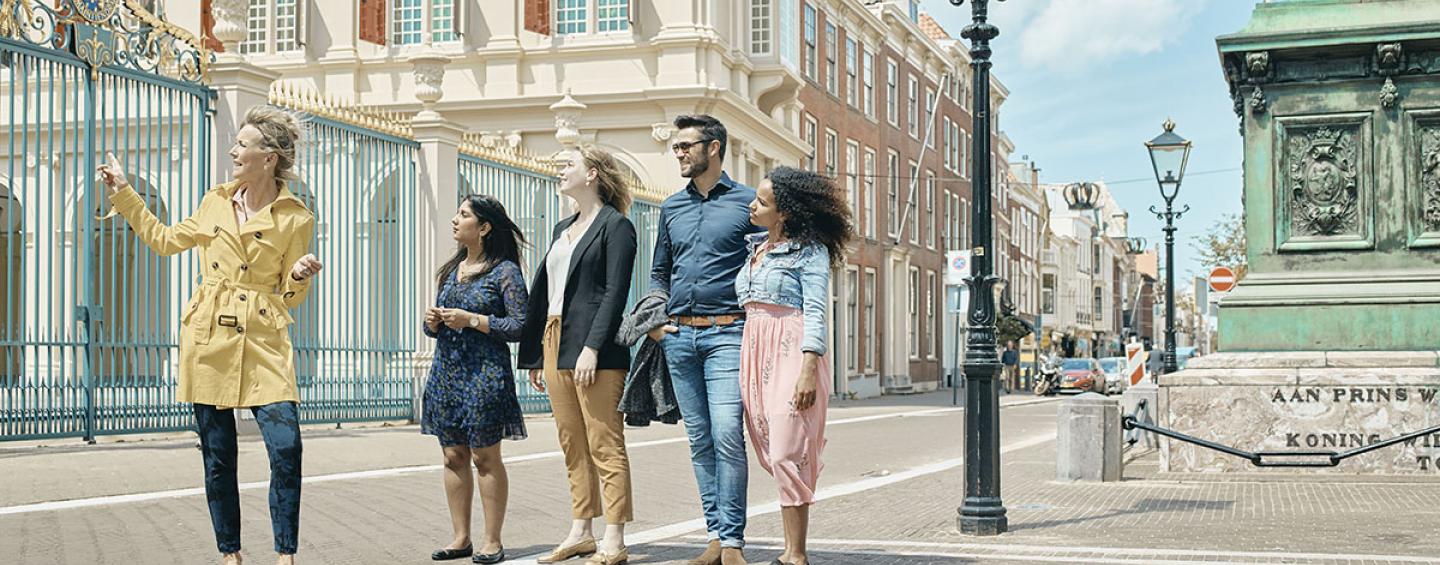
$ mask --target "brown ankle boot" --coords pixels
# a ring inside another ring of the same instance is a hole
[[[720,565],[722,549],[718,540],[711,540],[708,545],[707,549],[699,556],[689,561],[687,565]]]
[[[723,548],[721,552],[721,565],[748,565],[740,548]]]

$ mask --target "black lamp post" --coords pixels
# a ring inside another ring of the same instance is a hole
[[[1168,119],[1163,124],[1164,132],[1145,144],[1149,152],[1156,177],[1165,206],[1164,212],[1160,212],[1152,205],[1149,210],[1165,222],[1166,264],[1166,307],[1165,350],[1162,356],[1163,367],[1162,375],[1178,371],[1176,360],[1175,307],[1174,290],[1175,286],[1174,267],[1174,221],[1190,210],[1188,205],[1177,211],[1173,209],[1173,201],[1177,197],[1192,145],[1190,141],[1174,133],[1175,123]]]
[[[972,276],[965,281],[971,295],[968,313],[969,330],[964,364],[965,390],[965,498],[959,510],[959,528],[962,534],[982,536],[998,535],[1008,530],[1006,511],[1000,496],[999,405],[997,378],[1001,368],[996,348],[996,286],[999,278],[994,277],[991,256],[995,252],[992,239],[991,128],[989,75],[991,50],[989,42],[1000,34],[998,28],[988,22],[988,0],[971,0],[972,23],[963,29],[961,36],[971,42],[970,54],[974,80],[972,165],[974,170],[972,232],[973,249]],[[952,5],[960,6],[964,0],[950,0]]]

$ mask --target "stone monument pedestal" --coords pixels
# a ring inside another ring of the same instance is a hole
[[[1315,352],[1219,353],[1194,359],[1186,370],[1160,377],[1160,413],[1166,415],[1165,426],[1179,432],[1251,452],[1346,451],[1440,424],[1440,354],[1435,351]],[[1262,468],[1238,457],[1167,438],[1161,440],[1161,470],[1168,472],[1286,472],[1401,475],[1440,475],[1440,433],[1346,459],[1336,467],[1308,468]]]

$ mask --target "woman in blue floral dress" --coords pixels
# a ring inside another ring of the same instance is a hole
[[[501,459],[500,439],[520,440],[527,436],[516,392],[511,355],[506,343],[518,340],[524,321],[528,296],[519,264],[519,246],[525,239],[496,198],[472,195],[464,199],[451,222],[453,235],[460,247],[454,256],[438,270],[437,306],[426,311],[424,332],[437,340],[431,372],[424,391],[422,433],[437,436],[444,452],[444,482],[454,533],[452,543],[432,553],[432,559],[442,560],[472,557],[475,563],[497,563],[506,559],[500,537],[508,496],[508,478]],[[471,544],[470,529],[474,484],[468,468],[474,463],[485,520],[485,532],[480,544]]]

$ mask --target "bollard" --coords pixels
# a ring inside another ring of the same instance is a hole
[[[1154,424],[1158,421],[1159,388],[1149,380],[1127,388],[1122,395],[1121,402],[1122,415],[1136,415],[1138,420],[1145,423]],[[1146,449],[1153,449],[1158,447],[1158,439],[1153,433],[1142,430],[1136,429],[1126,433],[1136,439],[1135,447],[1142,447]],[[1145,408],[1137,413],[1137,408],[1143,401]]]
[[[1118,400],[1095,393],[1085,393],[1062,402],[1057,415],[1057,481],[1117,481],[1121,479],[1122,460],[1121,414]]]

